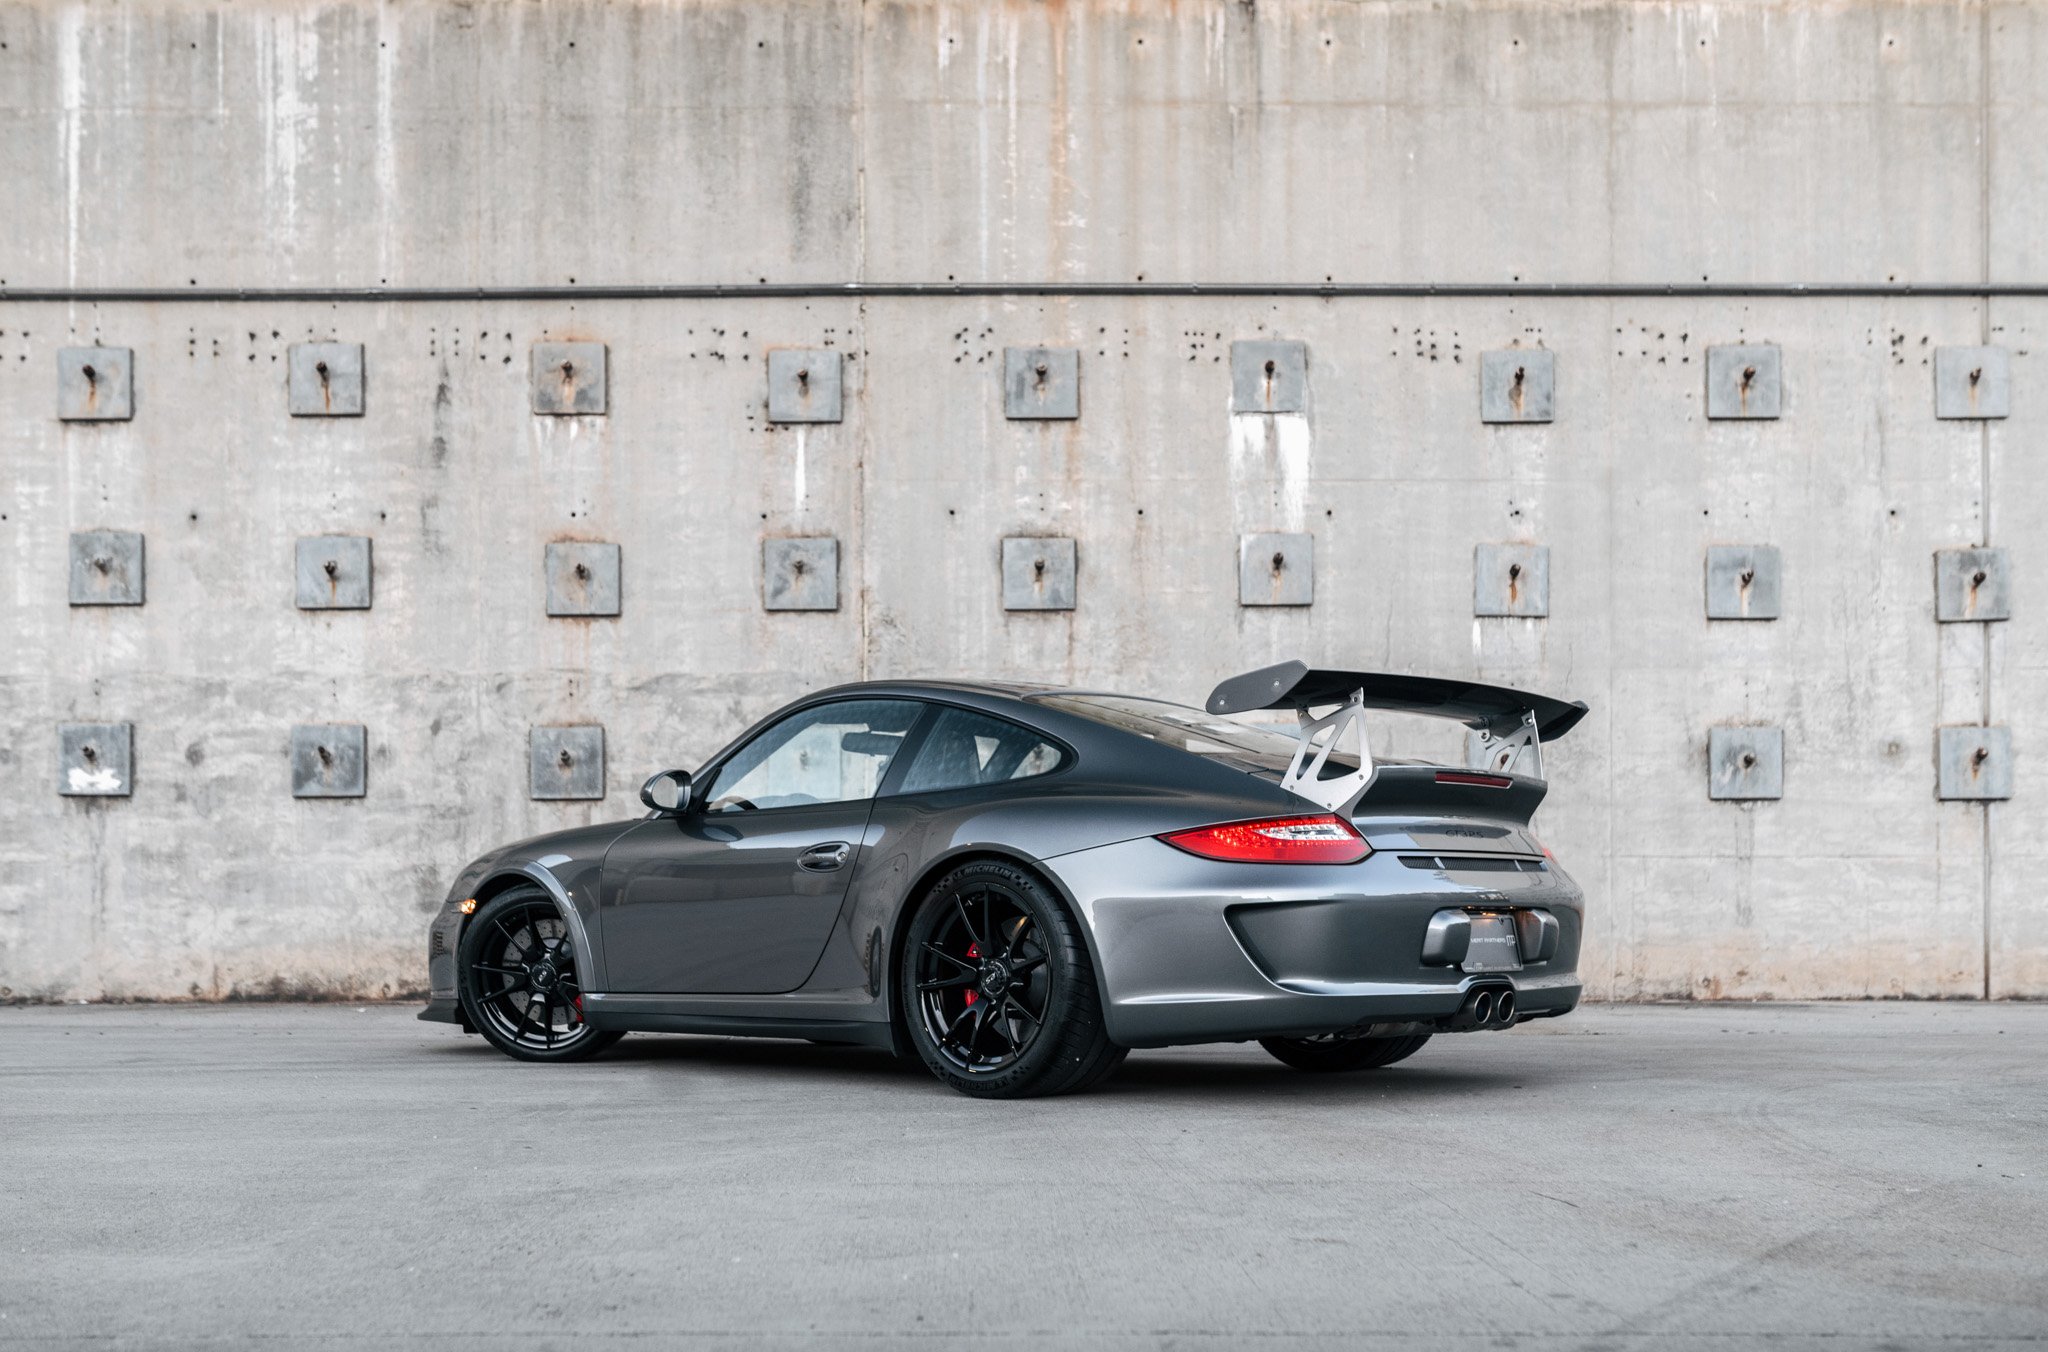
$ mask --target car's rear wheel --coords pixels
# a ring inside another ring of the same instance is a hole
[[[623,1034],[592,1028],[582,1017],[583,969],[568,926],[551,895],[540,887],[520,887],[490,900],[469,920],[460,947],[460,998],[471,1023],[494,1047],[517,1059],[533,1061],[571,1061],[591,1056],[616,1043]]]
[[[1093,966],[1075,922],[1053,894],[1026,870],[996,861],[981,861],[962,866],[938,881],[918,903],[907,936],[900,990],[912,1045],[938,1078],[961,1093],[994,1099],[1041,1096],[1083,1089],[1109,1076],[1127,1053],[1107,1036]]]
[[[1431,1035],[1427,1033],[1404,1037],[1346,1037],[1331,1035],[1303,1038],[1261,1038],[1259,1043],[1267,1052],[1282,1062],[1297,1069],[1315,1072],[1332,1072],[1377,1068],[1393,1064],[1413,1054],[1429,1041]]]

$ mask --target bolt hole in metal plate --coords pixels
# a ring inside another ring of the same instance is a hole
[[[1474,582],[1474,614],[1478,617],[1542,618],[1548,615],[1548,546],[1509,543],[1475,545]]]
[[[73,533],[70,537],[68,596],[72,606],[139,606],[145,602],[144,538],[140,533],[106,530]]]
[[[1005,611],[1070,611],[1076,607],[1077,548],[1075,539],[1064,537],[1006,537],[1001,544],[1002,599]]]
[[[1711,620],[1776,620],[1781,612],[1781,555],[1778,547],[1765,545],[1711,546],[1706,551],[1706,615]]]
[[[1783,730],[1774,726],[1716,727],[1709,730],[1709,798],[1718,801],[1777,800],[1783,796]]]
[[[2011,617],[2009,556],[2003,548],[1969,548],[1937,551],[1937,620],[1946,623],[2001,621]]]
[[[1706,350],[1707,416],[1715,420],[1776,419],[1781,415],[1782,389],[1780,349],[1775,345],[1747,344],[1711,346]]]
[[[1314,540],[1308,533],[1255,533],[1240,537],[1240,604],[1244,606],[1309,606],[1314,601]]]
[[[842,354],[833,349],[772,349],[767,353],[768,421],[779,424],[806,423],[839,423],[842,418]]]
[[[1936,416],[1940,419],[2003,419],[2010,415],[2010,352],[2002,346],[1942,347],[1935,352]]]
[[[92,421],[125,420],[133,418],[132,351],[126,348],[95,347],[69,347],[58,351],[58,417],[65,421]]]
[[[1231,343],[1232,411],[1238,414],[1304,413],[1307,396],[1307,344],[1300,341],[1250,340]]]
[[[1079,349],[1067,348],[1005,348],[1004,383],[1005,417],[1015,420],[1071,420],[1079,417],[1078,375]]]
[[[361,344],[337,343],[299,343],[288,348],[288,406],[291,417],[356,417],[364,413],[364,350]]]
[[[1554,353],[1541,349],[1508,349],[1482,353],[1481,382],[1482,421],[1489,424],[1548,423],[1554,419]]]
[[[2004,727],[1952,726],[1938,729],[1938,797],[1944,800],[1983,801],[2005,800],[2012,797],[2012,746],[2010,730]]]
[[[129,797],[132,790],[133,724],[125,723],[67,723],[59,725],[58,792],[65,797]]]
[[[1470,915],[1471,933],[1465,959],[1458,965],[1467,973],[1516,972],[1523,968],[1520,941],[1513,914],[1487,912]]]
[[[539,415],[562,416],[604,415],[608,410],[608,352],[605,344],[593,342],[542,342],[533,344],[531,351],[531,390],[532,412]]]
[[[839,603],[837,581],[839,550],[836,538],[829,537],[767,539],[762,546],[762,599],[766,611],[837,611]]]
[[[569,541],[548,543],[543,554],[547,599],[546,614],[556,617],[611,617],[621,614],[620,545],[610,543]]]
[[[366,729],[360,724],[295,725],[291,731],[290,753],[292,793],[295,798],[358,798],[366,794]]]
[[[597,800],[605,797],[604,731],[601,725],[535,726],[530,730],[530,798],[534,800]]]
[[[345,536],[323,536],[298,539],[295,552],[295,605],[301,609],[369,609],[372,601],[371,540],[367,537]]]

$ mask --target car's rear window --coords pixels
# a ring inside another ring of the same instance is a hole
[[[1247,760],[1281,769],[1290,762],[1298,745],[1297,738],[1289,731],[1242,723],[1170,702],[1131,696],[1063,693],[1032,697],[1039,703],[1196,754]],[[1330,764],[1356,769],[1356,762],[1333,754]]]
[[[1060,748],[1038,733],[1004,719],[957,708],[943,708],[919,750],[899,791],[903,793],[931,792],[1034,777],[1059,769],[1063,758]]]

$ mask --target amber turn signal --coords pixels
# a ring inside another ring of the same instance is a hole
[[[466,915],[473,914],[477,907],[477,899],[473,897],[462,900],[459,904],[460,912]]]

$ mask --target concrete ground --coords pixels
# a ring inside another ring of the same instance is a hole
[[[1440,1038],[1407,1064],[1383,1072],[1312,1078],[1242,1046],[1137,1053],[1106,1089],[1077,1099],[1002,1104],[967,1101],[877,1054],[782,1043],[640,1036],[584,1067],[528,1068],[398,1006],[80,1007],[0,1009],[0,1346],[767,1347],[889,1346],[1691,1348],[2036,1347],[2048,1337],[2048,1005],[1604,1007],[1511,1033]]]

